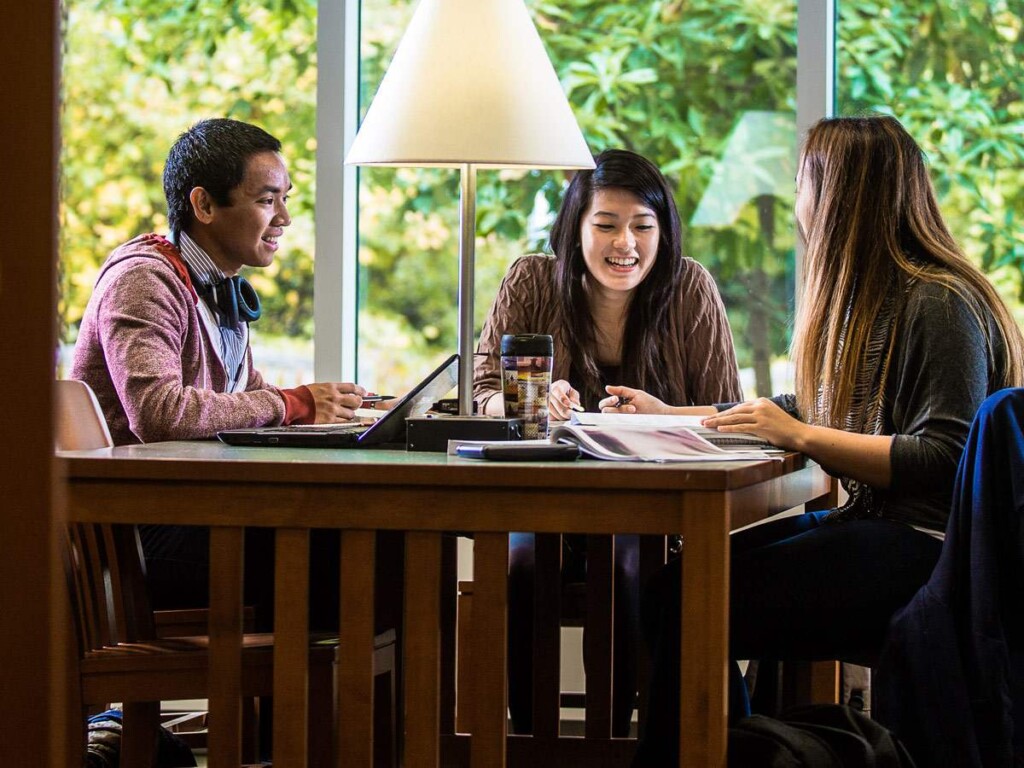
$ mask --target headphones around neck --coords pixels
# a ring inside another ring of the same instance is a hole
[[[215,284],[198,286],[198,292],[206,299],[217,315],[219,326],[227,328],[234,328],[242,322],[249,323],[258,320],[261,315],[261,302],[255,290],[249,282],[240,276],[236,275],[227,278]]]

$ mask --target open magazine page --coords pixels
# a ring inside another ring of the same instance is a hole
[[[617,461],[688,462],[738,460],[752,460],[772,458],[770,454],[760,450],[740,450],[719,448],[686,427],[659,428],[638,426],[593,426],[578,424],[564,423],[552,428],[551,437],[552,441],[575,442],[584,453],[595,458]]]
[[[742,432],[722,432],[702,426],[703,416],[638,414],[606,413],[579,413],[573,412],[570,423],[590,426],[613,427],[655,428],[670,429],[687,428],[708,441],[721,447],[736,446],[753,449],[772,449],[771,443],[753,434]]]
[[[684,427],[691,428],[700,426],[704,416],[684,415],[636,414],[618,413],[572,412],[571,417],[571,423],[593,426],[632,426],[655,427]]]

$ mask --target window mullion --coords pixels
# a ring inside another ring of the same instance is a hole
[[[357,256],[358,236],[357,217],[358,197],[356,168],[343,166],[345,151],[355,137],[358,122],[359,40],[359,0],[320,0],[318,7],[317,55],[318,65],[317,102],[316,215],[315,220],[316,253],[314,276],[314,364],[316,380],[357,380]]]
[[[796,151],[806,132],[818,119],[835,114],[835,28],[836,0],[797,0],[797,102],[796,125],[798,141]],[[801,239],[796,236],[796,303],[801,300],[804,248]]]

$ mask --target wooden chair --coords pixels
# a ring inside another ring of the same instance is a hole
[[[584,583],[568,582],[555,591],[546,586],[561,583],[561,537],[557,534],[538,534],[535,543],[533,662],[533,734],[526,737],[510,737],[516,744],[515,756],[531,762],[538,759],[556,764],[563,761],[582,760],[595,764],[628,764],[630,749],[623,739],[612,739],[613,676],[614,652],[611,641],[614,618],[613,583],[614,562],[612,537],[605,535],[587,536],[587,577]],[[588,667],[585,692],[560,690],[560,628],[585,626],[590,628],[584,637],[585,652],[592,663]],[[457,668],[465,666],[472,612],[473,582],[458,581],[456,638],[447,638],[457,649]],[[666,536],[643,536],[640,541],[640,576],[641,584],[666,561]],[[456,713],[450,734],[470,731],[469,714],[458,702],[467,700],[469,680],[461,674],[455,674],[455,693],[450,697]],[[584,708],[584,740],[560,738],[560,708]],[[638,657],[638,708],[646,704],[647,666],[646,653]],[[454,590],[454,564],[446,572],[446,593]],[[443,672],[446,686],[450,685],[451,675]],[[571,753],[562,754],[561,748],[571,746]]]
[[[145,591],[139,541],[135,525],[73,524],[68,526],[68,573],[79,652],[77,662],[83,719],[91,706],[123,703],[122,765],[151,766],[156,743],[160,701],[207,697],[209,636],[158,639]],[[242,696],[253,699],[273,693],[273,635],[248,634],[244,635]],[[312,646],[310,657],[310,710],[329,720],[332,709],[332,668],[336,648],[329,646]],[[310,728],[310,755],[330,755],[329,728]],[[247,760],[255,760],[254,741],[249,739]]]
[[[206,611],[151,611],[145,587],[145,565],[137,529],[134,525],[69,524],[67,530],[66,566],[78,651],[71,663],[78,675],[83,728],[89,708],[121,701],[124,712],[121,766],[148,768],[154,757],[161,700],[207,698],[209,638],[206,634]],[[338,645],[321,636],[313,638],[310,648],[310,703],[309,755],[311,766],[332,764],[333,730],[323,722],[333,723],[333,669]],[[58,421],[57,448],[68,450],[111,447],[112,442],[93,392],[81,381],[59,381],[57,392]],[[395,765],[397,757],[395,720],[395,632],[391,630],[375,637],[374,674],[385,683],[376,726],[384,738],[378,739],[379,765]],[[243,672],[241,696],[254,701],[246,710],[255,722],[255,698],[273,694],[273,635],[246,633],[243,637]],[[253,761],[257,760],[255,728],[249,728],[243,756]],[[169,637],[176,629],[191,632],[188,636]]]
[[[56,385],[56,405],[57,411],[55,445],[58,450],[87,450],[113,447],[113,442],[100,406],[92,390],[85,382],[76,380],[57,380]]]

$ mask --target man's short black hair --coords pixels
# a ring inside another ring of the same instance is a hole
[[[189,196],[193,188],[203,187],[218,205],[229,206],[231,191],[242,183],[249,158],[265,151],[280,152],[281,142],[260,128],[250,124],[230,119],[217,118],[204,120],[197,123],[179,137],[169,152],[163,175],[164,191],[168,207],[168,220],[171,237],[174,243],[191,219],[192,214]]]

